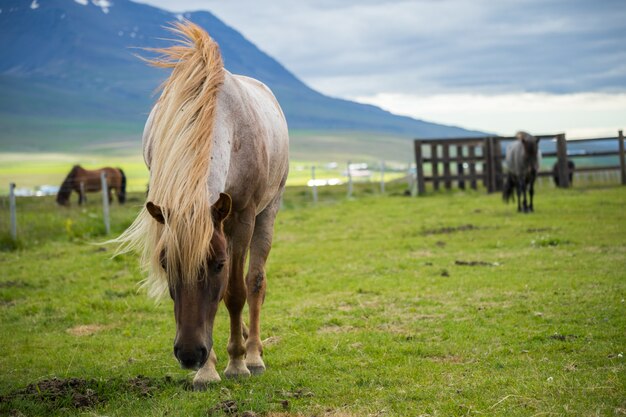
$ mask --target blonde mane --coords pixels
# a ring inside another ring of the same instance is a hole
[[[162,56],[147,61],[153,66],[174,69],[162,86],[162,92],[156,106],[156,112],[149,133],[152,138],[149,189],[147,200],[163,208],[165,224],[158,223],[144,207],[130,227],[114,241],[120,244],[118,253],[136,250],[142,252],[142,264],[148,272],[148,278],[145,283],[151,296],[158,297],[167,291],[168,284],[180,283],[187,284],[197,279],[201,269],[206,267],[214,228],[211,213],[208,179],[218,92],[224,80],[223,62],[218,46],[202,28],[188,21],[174,23],[170,30],[181,38],[178,43],[168,48],[153,49]],[[167,273],[161,265],[164,259],[167,266]]]

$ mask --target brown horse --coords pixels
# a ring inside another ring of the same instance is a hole
[[[143,252],[144,267],[149,271],[147,285],[151,295],[169,294],[173,300],[176,329],[173,354],[183,368],[197,370],[193,387],[200,390],[210,383],[220,381],[213,344],[213,327],[219,303],[223,300],[230,316],[230,335],[227,348],[229,359],[224,375],[230,378],[246,377],[265,371],[260,333],[260,317],[266,289],[265,264],[271,248],[274,224],[288,172],[288,129],[283,112],[269,88],[257,80],[232,74],[225,70],[218,46],[201,28],[189,22],[175,24],[174,30],[182,39],[181,43],[161,51],[165,56],[151,62],[156,66],[174,68],[144,128],[144,158],[150,170],[150,180],[146,206],[126,232],[116,240],[124,250],[137,249]],[[243,323],[243,308],[247,301],[249,308],[249,331]]]
[[[90,192],[99,192],[102,188],[101,173],[105,171],[109,197],[109,201],[112,201],[112,190],[115,189],[119,203],[124,204],[126,197],[126,177],[122,169],[106,167],[101,169],[93,170],[87,170],[76,164],[68,174],[61,186],[56,198],[57,204],[66,206],[69,205],[70,196],[72,191],[76,191],[79,195],[79,205],[86,201],[85,193]]]

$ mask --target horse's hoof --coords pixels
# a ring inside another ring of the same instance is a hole
[[[204,381],[194,379],[193,384],[193,390],[196,391],[203,391],[207,390],[209,386],[221,382],[221,378],[218,377],[217,379]]]
[[[265,366],[263,360],[260,355],[256,354],[247,356],[246,361],[246,368],[250,371],[252,375],[259,375],[265,372],[266,367]]]
[[[238,361],[234,364],[231,360],[228,365],[224,373],[225,377],[232,379],[246,378],[250,377],[251,373],[248,369],[243,361]]]
[[[254,376],[260,375],[264,373],[266,369],[265,366],[248,366],[248,370],[250,371],[251,375],[256,375]]]
[[[200,369],[196,375],[193,380],[193,387],[194,391],[203,391],[207,389],[209,385],[214,384],[221,382],[221,378],[215,369],[209,370]]]

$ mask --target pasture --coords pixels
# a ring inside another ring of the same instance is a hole
[[[85,208],[57,208],[51,198],[18,200],[18,213],[22,236],[18,249],[0,251],[0,415],[160,416],[165,415],[224,416],[294,416],[605,415],[626,415],[626,188],[592,186],[567,190],[539,188],[535,214],[519,215],[513,205],[503,205],[500,196],[471,191],[430,194],[422,198],[402,198],[403,185],[389,186],[387,196],[376,195],[373,186],[358,186],[353,200],[345,200],[345,190],[320,189],[320,203],[313,206],[307,189],[289,186],[276,225],[275,239],[268,266],[268,290],[262,317],[262,337],[265,341],[266,374],[246,380],[225,380],[203,392],[191,392],[191,372],[180,370],[171,352],[175,328],[170,299],[155,304],[137,288],[142,275],[132,254],[111,259],[112,248],[91,244],[104,239],[97,196]],[[112,224],[115,235],[131,223],[144,198],[137,192],[125,207],[112,206]],[[214,337],[220,373],[226,365],[227,314],[223,305],[217,316]],[[6,243],[8,214],[3,200],[1,232]]]

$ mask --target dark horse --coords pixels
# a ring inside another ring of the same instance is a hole
[[[112,201],[112,189],[115,189],[119,203],[122,204],[126,201],[126,177],[122,169],[106,167],[101,169],[93,170],[87,170],[76,164],[68,174],[61,186],[56,198],[57,204],[66,206],[69,205],[70,196],[72,191],[76,191],[79,195],[78,203],[81,204],[86,201],[85,193],[90,192],[99,192],[102,188],[101,173],[105,171],[109,197],[109,201]]]
[[[539,139],[525,132],[518,132],[516,135],[516,141],[507,146],[506,155],[506,162],[508,169],[508,174],[504,185],[503,194],[504,201],[507,202],[512,198],[514,199],[513,192],[517,191],[518,212],[530,212],[534,211],[533,203],[534,191],[534,185],[540,164],[540,154],[538,150]],[[529,192],[530,202],[527,204],[527,189]]]

